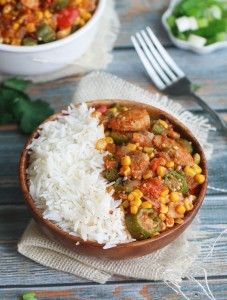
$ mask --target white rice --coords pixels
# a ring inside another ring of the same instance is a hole
[[[40,126],[40,136],[32,141],[28,148],[30,153],[30,162],[27,172],[29,183],[30,192],[38,208],[42,209],[44,218],[51,220],[61,228],[66,231],[85,240],[96,241],[101,244],[105,244],[104,248],[110,248],[120,243],[132,241],[130,236],[125,227],[124,220],[124,215],[119,207],[120,201],[115,201],[111,195],[106,190],[108,184],[101,174],[103,167],[103,158],[104,154],[99,153],[95,148],[96,141],[100,138],[104,138],[104,129],[102,125],[98,125],[97,119],[90,116],[93,109],[88,109],[87,104],[82,104],[77,108],[70,106],[65,114],[54,121],[50,121]]]

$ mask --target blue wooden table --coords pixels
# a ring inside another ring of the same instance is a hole
[[[0,299],[6,300],[19,299],[22,292],[29,290],[35,291],[39,299],[75,299],[79,300],[92,299],[119,299],[130,300],[135,299],[158,300],[162,299],[175,300],[183,299],[162,282],[135,281],[128,278],[114,277],[105,285],[96,284],[71,275],[46,268],[19,255],[16,250],[16,244],[27,224],[30,217],[26,207],[18,184],[17,171],[19,155],[26,138],[17,131],[15,126],[0,126]],[[154,30],[175,60],[195,83],[201,85],[199,94],[227,120],[227,50],[220,51],[206,56],[200,56],[174,48],[164,32],[160,23],[160,17],[169,1],[161,0],[157,1],[153,0],[116,0],[117,8],[122,24],[121,31],[114,50],[114,58],[107,71],[117,75],[151,91],[157,91],[148,79],[132,47],[129,36],[149,24]],[[209,246],[222,231],[227,228],[227,193],[221,193],[209,189],[203,206],[201,210],[201,231],[198,235],[198,239],[206,236],[208,242],[203,245],[202,260],[206,256]],[[224,234],[216,245],[213,255],[206,259],[206,267],[210,288],[217,300],[227,300],[227,238]],[[46,99],[58,111],[71,101],[76,86],[80,77],[76,76],[49,83],[32,85],[29,91],[34,97]],[[227,164],[227,139],[216,133],[211,136],[211,140],[215,145],[215,152],[209,164],[210,178],[209,185],[215,185],[227,183],[225,171],[221,171]],[[182,285],[186,295],[193,300],[206,299],[192,283],[184,280]],[[188,98],[180,98],[179,100],[185,107],[198,114],[204,115],[201,109]],[[203,273],[198,273],[198,279],[204,284]]]

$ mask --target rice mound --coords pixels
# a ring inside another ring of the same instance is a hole
[[[109,248],[121,243],[133,241],[125,227],[124,216],[123,211],[119,208],[120,200],[114,200],[110,193],[106,191],[108,184],[101,174],[103,170],[103,157],[106,153],[100,153],[94,148],[97,140],[104,137],[104,129],[103,125],[99,125],[97,119],[90,115],[95,109],[89,109],[86,104],[82,104],[78,107],[70,106],[66,112],[55,121],[50,121],[40,126],[40,136],[32,141],[28,147],[30,156],[30,162],[27,171],[30,193],[34,200],[37,207],[42,210],[44,218],[50,220],[64,230],[73,235],[80,237],[84,240],[89,240],[104,244],[104,248]]]

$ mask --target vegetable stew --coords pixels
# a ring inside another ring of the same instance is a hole
[[[50,0],[46,1],[42,0],[22,0],[18,1],[14,0],[0,0],[0,42],[5,44],[31,46],[39,44],[48,43],[66,37],[80,28],[91,18],[96,8],[97,4],[97,0]]]
[[[176,224],[180,224],[184,222],[184,216],[193,209],[195,203],[201,186],[205,181],[206,178],[200,165],[200,155],[194,151],[192,143],[184,138],[166,118],[156,119],[143,108],[129,107],[117,103],[110,106],[102,105],[95,107],[94,116],[97,117],[104,126],[105,132],[105,138],[99,139],[96,144],[96,149],[104,153],[104,168],[103,175],[110,184],[108,188],[108,192],[112,193],[114,198],[122,200],[121,207],[124,212],[126,226],[132,237],[138,240],[149,238],[158,235],[162,232],[172,227]]]

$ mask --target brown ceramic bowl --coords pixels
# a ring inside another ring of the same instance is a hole
[[[102,245],[92,241],[84,241],[80,238],[71,235],[61,229],[56,225],[50,221],[43,218],[42,214],[36,206],[29,192],[28,182],[26,176],[26,170],[28,166],[29,156],[27,146],[31,143],[32,139],[38,137],[38,129],[35,130],[29,138],[23,150],[20,161],[19,174],[20,183],[24,197],[33,217],[43,232],[52,240],[59,243],[72,250],[81,254],[86,255],[100,257],[104,257],[112,259],[120,259],[141,256],[150,253],[167,245],[177,238],[188,226],[192,221],[196,215],[203,201],[206,192],[207,184],[207,178],[208,174],[206,161],[204,153],[199,143],[189,130],[175,118],[164,112],[154,107],[136,102],[134,102],[123,100],[99,100],[88,102],[88,106],[96,106],[100,104],[105,104],[109,105],[115,103],[122,103],[132,107],[146,108],[148,112],[158,118],[164,117],[174,124],[175,128],[183,137],[192,141],[194,148],[201,156],[201,166],[206,177],[206,180],[201,188],[193,210],[186,214],[183,224],[179,224],[168,230],[156,237],[140,241],[131,242],[131,243],[120,244],[115,247],[104,250]],[[45,122],[54,120],[62,113],[58,113],[49,117]]]

